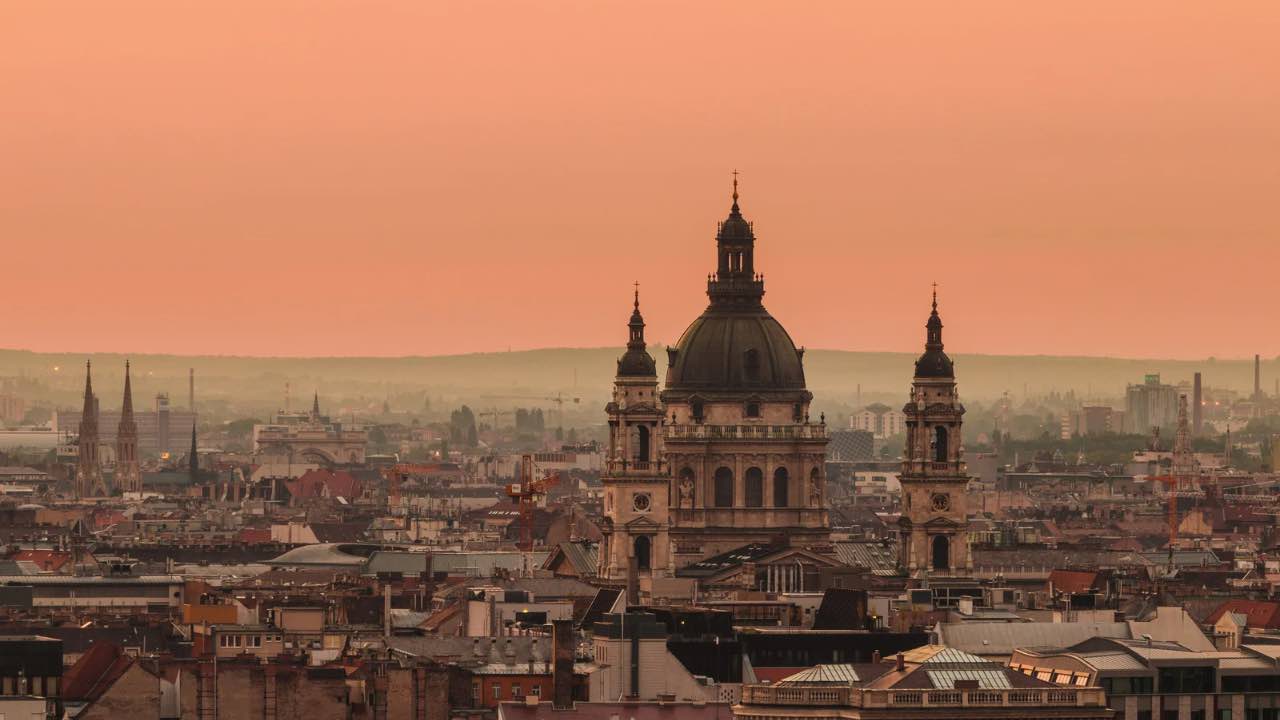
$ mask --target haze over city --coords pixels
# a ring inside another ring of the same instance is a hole
[[[843,3],[378,2],[225,3],[204,7],[124,0],[107,4],[8,3],[0,11],[0,84],[5,100],[0,149],[0,228],[7,268],[2,346],[40,351],[307,356],[404,356],[555,347],[617,347],[634,280],[640,281],[651,342],[674,343],[701,302],[716,228],[729,204],[730,170],[741,170],[743,212],[755,223],[767,306],[806,347],[866,351],[915,351],[931,282],[938,282],[954,353],[1080,355],[1189,359],[1280,355],[1273,327],[1280,139],[1280,55],[1273,51],[1280,13],[1272,2],[1205,4],[1146,2],[1098,5],[992,2],[914,6]]]
[[[986,1],[905,3],[690,0],[120,0],[84,3],[0,2],[0,659],[1,720],[1280,720],[1280,261],[1280,3]]]

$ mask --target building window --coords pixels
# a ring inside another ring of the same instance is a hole
[[[520,699],[522,696],[522,689],[520,684],[516,683],[511,685],[511,697],[514,699]]]
[[[760,405],[756,402],[747,402],[745,413],[747,418],[760,418]]]
[[[540,684],[533,684],[530,689],[530,695],[536,697],[540,697]]]
[[[478,703],[481,699],[481,686],[479,682],[474,682],[472,686],[472,701]]]
[[[750,467],[745,474],[745,480],[746,486],[745,490],[746,496],[745,502],[747,507],[763,507],[763,501],[764,492],[763,483],[763,471],[758,467]]]
[[[773,505],[776,507],[787,507],[789,504],[789,473],[785,467],[780,467],[775,470],[773,481]]]
[[[716,507],[733,507],[734,503],[734,481],[733,472],[730,468],[722,466],[715,471],[714,480],[714,495]]]
[[[496,683],[492,686],[493,694],[493,700],[501,699],[501,684]]]

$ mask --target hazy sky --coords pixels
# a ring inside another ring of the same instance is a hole
[[[767,304],[800,345],[857,350],[914,350],[922,344],[930,281],[940,282],[948,348],[958,352],[1085,354],[1186,357],[1280,354],[1280,49],[1280,3],[1266,2],[605,2],[370,1],[68,2],[13,0],[0,5],[0,346],[47,350],[310,355],[398,355],[624,343],[632,280],[639,280],[651,341],[672,342],[703,307],[716,223],[727,213],[730,169],[741,169],[744,213],[755,222]]]

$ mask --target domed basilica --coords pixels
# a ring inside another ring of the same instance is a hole
[[[638,291],[630,321],[628,349],[618,362],[613,397],[607,408],[611,436],[604,482],[605,539],[600,552],[600,578],[643,588],[657,578],[690,574],[710,558],[741,549],[792,549],[816,556],[830,554],[829,523],[824,501],[826,430],[823,420],[810,418],[811,393],[806,389],[802,350],[763,306],[764,278],[755,268],[755,231],[739,210],[736,179],[731,210],[716,234],[716,270],[707,280],[708,306],[668,351],[665,381],[659,390],[656,365],[646,348]],[[763,571],[754,584],[765,589],[803,589],[805,582],[793,557],[791,564]]]

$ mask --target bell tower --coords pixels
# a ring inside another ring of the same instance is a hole
[[[648,592],[652,577],[664,577],[671,571],[668,538],[669,510],[669,481],[662,460],[662,431],[663,413],[659,400],[655,361],[647,351],[644,335],[645,324],[640,311],[637,285],[626,352],[618,361],[612,400],[606,407],[609,426],[609,445],[604,476],[604,541],[600,556],[599,576],[602,580],[627,585],[629,602],[638,603],[641,591]]]
[[[973,570],[968,538],[967,477],[963,457],[961,438],[963,407],[958,398],[953,363],[943,350],[942,322],[938,313],[935,285],[931,314],[926,325],[927,334],[925,352],[916,362],[910,401],[903,408],[907,437],[901,476],[902,510],[899,521],[901,566],[913,577],[965,577]]]

